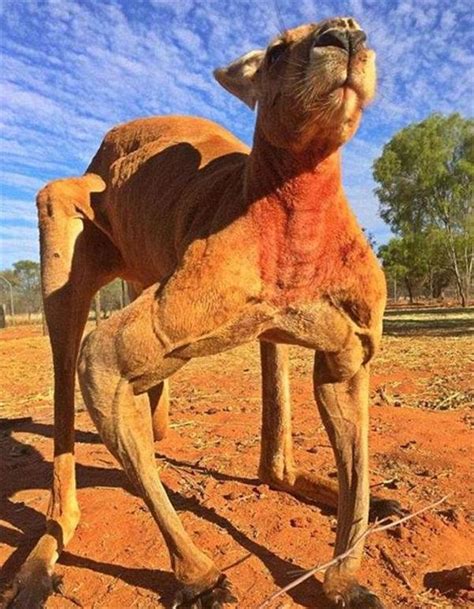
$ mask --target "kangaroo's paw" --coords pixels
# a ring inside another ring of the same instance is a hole
[[[385,609],[385,607],[377,596],[365,587],[357,584],[356,584],[348,588],[343,594],[341,594],[337,599],[334,606],[338,609]]]
[[[196,586],[187,586],[178,592],[172,605],[173,609],[221,609],[227,604],[232,604],[237,602],[236,597],[231,592],[229,580],[222,574],[215,584],[210,588],[201,590]]]
[[[1,605],[2,609],[42,609],[50,595],[57,592],[62,592],[62,577],[58,575],[49,575],[44,566],[36,563],[30,564],[26,562],[5,592],[1,601]]]

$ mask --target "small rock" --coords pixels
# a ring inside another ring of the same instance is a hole
[[[218,409],[216,408],[210,408],[204,412],[206,413],[204,414],[211,415],[216,414],[218,411]]]
[[[397,539],[401,540],[405,540],[407,537],[408,533],[406,528],[400,525],[393,528],[387,530],[387,533],[391,536]]]
[[[435,589],[448,596],[453,595],[462,590],[466,590],[470,591],[474,590],[474,565],[465,565],[453,569],[426,573],[423,582],[426,588]]]
[[[416,475],[422,477],[430,477],[432,474],[428,469],[424,468],[425,469],[421,469],[414,472],[415,474]]]
[[[451,523],[459,524],[460,520],[460,516],[455,508],[446,508],[444,509],[438,510],[438,514],[444,519]]]

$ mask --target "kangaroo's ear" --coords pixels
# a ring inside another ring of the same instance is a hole
[[[217,81],[226,89],[245,103],[253,110],[257,102],[259,94],[256,75],[265,55],[265,50],[258,49],[250,52],[237,59],[225,67],[214,70],[214,75]]]

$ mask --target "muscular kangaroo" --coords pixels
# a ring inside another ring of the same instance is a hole
[[[81,337],[94,291],[118,275],[144,289],[137,299],[85,338],[77,367],[84,400],[105,444],[125,469],[153,515],[168,547],[173,570],[181,585],[174,607],[219,608],[234,600],[227,581],[212,560],[191,542],[164,490],[154,460],[153,439],[166,433],[167,403],[166,379],[192,358],[213,354],[256,339],[261,345],[263,381],[262,451],[259,473],[262,480],[283,490],[338,506],[335,554],[346,551],[366,527],[369,513],[368,426],[368,367],[380,341],[386,294],[384,276],[349,207],[341,185],[340,147],[355,133],[363,111],[375,92],[375,54],[366,45],[366,36],[353,18],[335,18],[289,30],[271,42],[267,50],[254,50],[214,73],[218,82],[252,108],[258,106],[255,133],[251,150],[220,126],[203,119],[173,116],[142,119],[117,127],[108,133],[84,176],[51,182],[38,195],[44,301],[53,353],[55,380],[54,478],[46,530],[12,584],[6,602],[19,609],[40,607],[51,590],[54,564],[72,536],[79,519],[74,470],[74,379]],[[287,344],[301,345],[315,352],[314,396],[335,453],[339,487],[299,470],[293,463],[287,361]],[[325,573],[324,588],[329,602],[353,609],[384,607],[378,597],[357,582],[356,574],[364,548],[361,541],[351,555]],[[373,498],[372,509],[386,512],[399,510],[396,503]]]

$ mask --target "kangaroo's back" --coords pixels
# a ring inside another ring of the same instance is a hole
[[[167,116],[138,119],[114,128],[107,134],[87,170],[102,177],[106,184],[105,192],[93,195],[93,205],[98,215],[107,226],[128,267],[137,271],[144,283],[153,282],[170,273],[175,268],[188,231],[198,218],[204,229],[212,219],[221,198],[214,193],[228,187],[231,176],[237,176],[238,191],[242,182],[238,177],[243,171],[248,149],[242,142],[218,124],[205,119],[180,116]],[[235,192],[237,198],[242,193]]]

